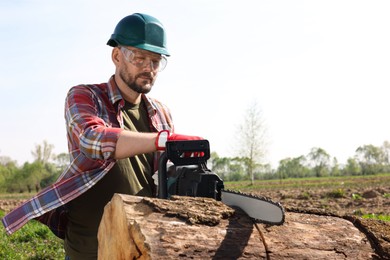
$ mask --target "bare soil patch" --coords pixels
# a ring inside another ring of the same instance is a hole
[[[316,180],[304,181],[298,185],[282,181],[279,187],[257,189],[247,189],[251,193],[272,198],[272,200],[281,202],[287,212],[295,212],[320,215],[334,216],[346,219],[352,222],[361,232],[365,233],[375,251],[384,259],[390,259],[390,221],[386,221],[362,218],[363,215],[370,214],[390,216],[390,175],[369,178],[337,179],[332,182],[325,183],[320,179]]]

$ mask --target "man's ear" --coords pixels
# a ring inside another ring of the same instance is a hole
[[[115,47],[114,47],[112,51],[112,60],[116,67],[119,64],[120,60],[120,49]]]

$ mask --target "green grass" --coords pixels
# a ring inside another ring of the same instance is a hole
[[[37,193],[0,193],[0,199],[28,199],[32,197],[32,196],[36,194]]]
[[[271,190],[290,189],[303,188],[301,189],[310,188],[331,188],[336,190],[348,187],[350,188],[357,187],[361,188],[377,186],[390,185],[390,173],[386,173],[382,174],[361,176],[350,176],[328,177],[320,177],[298,178],[292,178],[280,180],[279,179],[271,180],[256,180],[252,186],[250,181],[229,182],[224,182],[225,188],[229,189],[245,191],[256,190]],[[390,197],[390,194],[386,195]]]
[[[362,196],[361,195],[357,193],[354,193],[351,195],[353,200],[362,200]]]
[[[63,241],[58,238],[44,225],[36,221],[30,221],[22,228],[10,236],[6,234],[5,229],[0,226],[0,259],[5,260],[22,260],[26,259],[35,260],[44,260],[64,259]],[[0,211],[0,218],[4,217],[4,212]]]
[[[339,189],[335,189],[327,193],[327,196],[331,198],[343,198],[345,195],[345,190],[341,188],[337,188]]]
[[[390,216],[388,215],[384,215],[378,214],[380,215],[374,214],[366,214],[361,216],[363,217],[361,218],[372,219],[386,221],[390,221]]]

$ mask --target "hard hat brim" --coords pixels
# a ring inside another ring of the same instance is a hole
[[[117,42],[116,40],[110,39],[107,43],[107,45],[114,47],[116,47],[119,45],[125,46],[129,46],[145,50],[160,54],[167,56],[171,56],[170,55],[166,48],[164,48],[149,44],[145,43],[135,44],[126,44]]]

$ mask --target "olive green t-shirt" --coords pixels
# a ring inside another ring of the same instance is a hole
[[[150,153],[119,160],[114,166],[102,179],[86,192],[77,198],[67,204],[69,209],[68,215],[69,223],[68,222],[64,248],[65,247],[66,254],[73,260],[82,259],[97,259],[97,251],[98,247],[97,234],[100,221],[103,214],[104,207],[111,199],[114,193],[117,193],[142,196],[153,196],[155,187],[152,177],[153,154]],[[125,129],[133,131],[144,132],[150,132],[149,121],[145,105],[142,101],[141,103],[137,105],[126,103],[122,110],[123,114]]]

